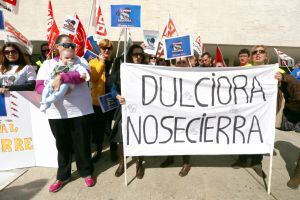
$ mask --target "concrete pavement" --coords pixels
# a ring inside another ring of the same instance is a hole
[[[113,175],[118,165],[109,161],[109,151],[104,152],[102,159],[95,166],[95,175],[97,179],[97,183],[94,187],[90,188],[85,187],[83,179],[79,178],[77,173],[74,169],[72,176],[72,180],[58,192],[53,194],[48,192],[48,187],[55,179],[56,169],[38,167],[30,168],[26,173],[0,192],[0,200],[25,199],[44,199],[48,200],[55,199],[65,199],[69,200],[86,199],[127,199],[149,199],[153,200],[162,199],[174,199],[227,200],[270,200],[300,200],[300,188],[293,190],[287,187],[286,184],[293,172],[296,164],[295,162],[300,150],[300,134],[293,132],[283,132],[277,130],[275,149],[277,155],[273,157],[273,169],[271,195],[267,194],[266,189],[267,179],[264,180],[255,174],[251,168],[234,169],[229,166],[234,162],[235,156],[192,156],[191,162],[193,167],[188,175],[183,178],[178,176],[181,166],[182,161],[180,156],[175,158],[175,162],[171,167],[165,168],[159,168],[159,164],[164,160],[164,157],[145,157],[146,162],[145,165],[146,169],[144,178],[141,180],[135,179],[135,166],[133,161],[129,161],[127,175],[129,184],[127,188],[124,183],[124,174],[119,179]],[[269,156],[264,156],[263,165],[264,171],[268,174],[269,162]]]

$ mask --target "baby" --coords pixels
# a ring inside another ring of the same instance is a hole
[[[55,103],[57,101],[61,99],[69,92],[74,88],[74,84],[68,84],[62,83],[60,86],[58,91],[54,91],[53,87],[52,86],[53,81],[56,76],[63,72],[66,73],[70,71],[76,71],[79,67],[77,66],[81,64],[75,64],[76,60],[77,59],[74,51],[70,49],[64,49],[60,54],[60,59],[57,66],[56,66],[51,74],[51,79],[47,85],[45,87],[42,94],[42,99],[40,109],[40,111],[44,112],[50,107],[51,103]],[[86,75],[87,71],[86,72],[82,72],[82,71],[83,70],[79,71],[81,79],[86,79]]]

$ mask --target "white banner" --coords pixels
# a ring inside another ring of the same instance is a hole
[[[5,21],[5,42],[10,42],[18,44],[29,54],[31,55],[32,54],[33,46],[29,40],[15,28],[7,21]]]
[[[51,167],[57,167],[57,153],[55,145],[55,140],[51,132],[48,121],[45,114],[39,111],[40,96],[34,91],[25,91],[23,92],[11,92],[6,94],[5,101],[5,112],[1,108],[0,125],[0,170],[7,170],[16,168],[20,168],[36,166]]]
[[[144,49],[145,53],[152,55],[155,55],[158,47],[159,39],[159,31],[149,30],[143,30],[144,36],[144,41],[145,47]]]
[[[7,115],[0,117],[1,122],[0,123],[0,162],[0,170],[5,170],[9,169],[35,166],[35,159],[32,132],[30,112],[29,106],[29,102],[25,101],[23,97],[17,93],[13,92],[6,95],[5,100],[5,104]]]
[[[275,123],[277,88],[277,81],[274,77],[279,65],[269,65],[253,67],[202,68],[156,67],[126,63],[121,66],[122,95],[126,100],[126,105],[122,107],[122,125],[124,152],[128,156],[151,155],[206,155],[229,154],[262,154],[272,152],[275,133]]]

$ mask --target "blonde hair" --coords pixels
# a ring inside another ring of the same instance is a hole
[[[107,47],[113,49],[113,46],[111,41],[107,39],[101,39],[101,42],[100,40],[98,47],[99,45],[99,48]]]
[[[250,54],[251,52],[250,56],[251,60],[251,64],[255,64],[253,62],[252,56],[255,55],[253,53],[256,49],[260,47],[264,49],[266,56],[266,60],[265,58],[264,64],[268,64],[269,62],[268,54],[267,49],[268,48],[264,45],[257,45],[251,48],[251,51]]]

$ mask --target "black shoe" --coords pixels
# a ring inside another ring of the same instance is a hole
[[[236,169],[247,167],[247,163],[243,161],[239,160],[238,160],[230,166],[233,168]]]
[[[101,152],[100,154],[97,150],[92,157],[92,162],[95,163],[99,161],[101,157]]]
[[[181,171],[179,172],[179,176],[182,177],[186,176],[189,172],[191,168],[191,165],[189,164],[183,164]]]
[[[262,168],[262,164],[261,163],[259,164],[253,165],[252,168],[256,173],[257,175],[263,178],[266,178],[266,174],[264,172]]]

